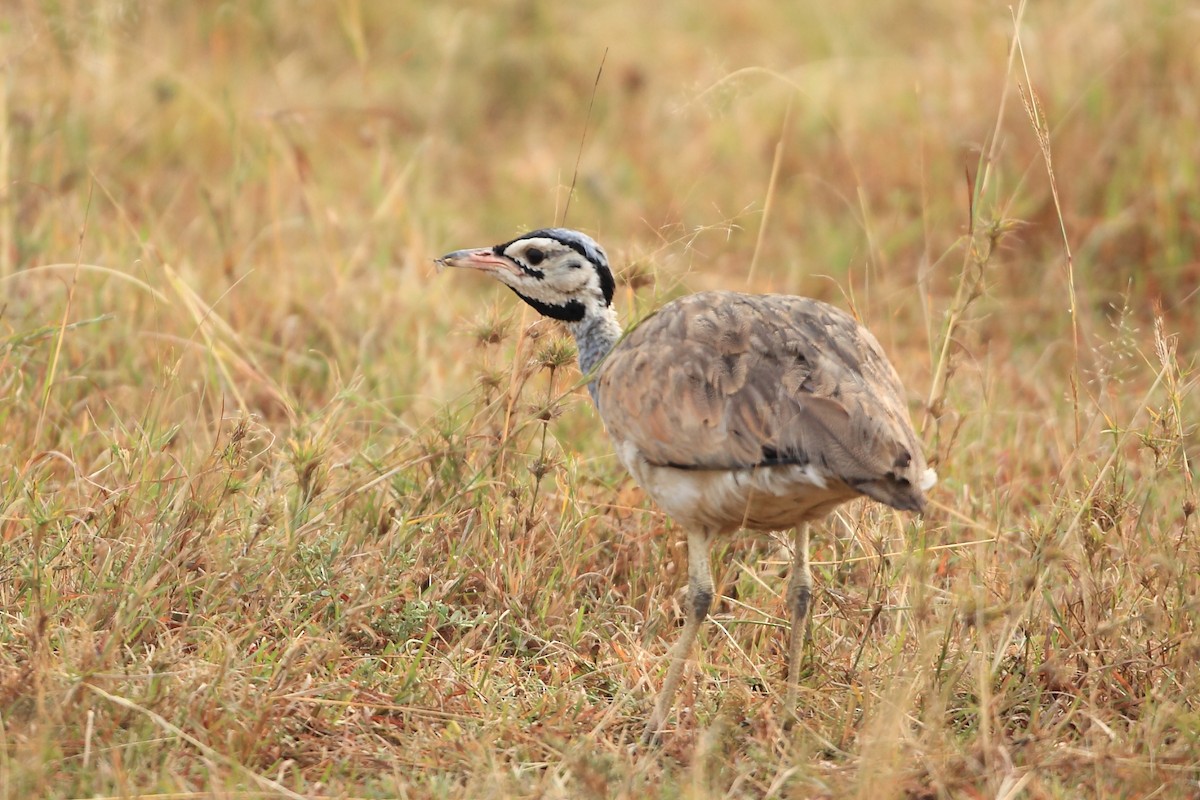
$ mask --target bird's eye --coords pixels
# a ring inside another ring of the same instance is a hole
[[[525,258],[531,266],[536,266],[544,260],[545,254],[539,248],[528,248],[525,253]]]

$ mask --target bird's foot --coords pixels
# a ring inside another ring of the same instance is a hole
[[[662,723],[653,717],[648,722],[640,738],[641,747],[654,748],[661,746],[663,740],[661,731]]]
[[[790,731],[799,722],[798,707],[798,687],[794,682],[790,682],[783,703],[783,711],[781,725],[785,732]]]

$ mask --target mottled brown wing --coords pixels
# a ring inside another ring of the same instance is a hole
[[[897,508],[920,509],[924,500],[920,485],[927,465],[910,424],[899,378],[874,337],[849,315],[823,302],[792,296],[708,292],[673,301],[627,334],[601,366],[597,399],[602,420],[614,440],[631,443],[652,464],[690,469],[734,469],[785,464],[812,465],[822,473]]]

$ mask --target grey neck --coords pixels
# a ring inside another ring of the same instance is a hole
[[[588,381],[588,388],[594,402],[597,402],[597,389],[596,370],[624,333],[611,306],[605,306],[600,309],[592,310],[579,322],[567,324],[576,341],[580,371]]]

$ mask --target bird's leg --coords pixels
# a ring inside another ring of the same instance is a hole
[[[710,531],[696,532],[688,531],[688,564],[689,586],[686,604],[687,619],[679,638],[669,653],[669,667],[662,686],[656,698],[654,708],[642,738],[644,744],[656,741],[669,713],[686,664],[701,625],[707,614],[713,598],[713,584],[709,556],[713,535]]]
[[[791,613],[791,626],[789,638],[789,655],[786,699],[787,715],[795,715],[803,646],[806,630],[806,619],[810,603],[812,588],[812,580],[808,556],[809,542],[808,524],[801,524],[794,530],[792,572],[787,594],[788,605]]]

